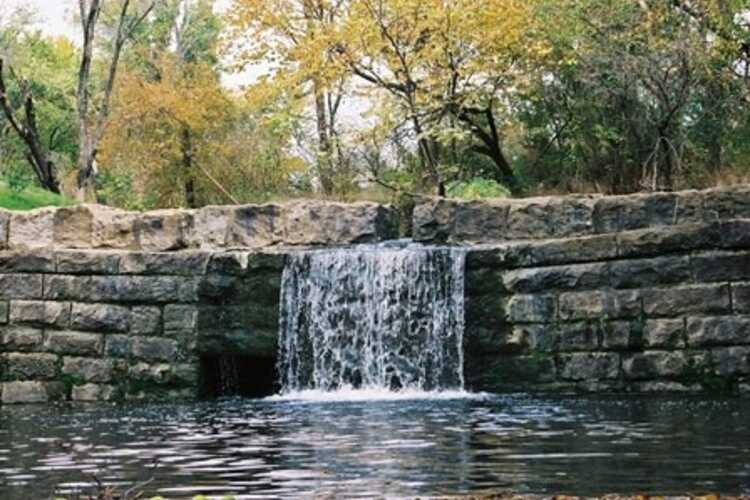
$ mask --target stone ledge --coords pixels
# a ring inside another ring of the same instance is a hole
[[[158,252],[171,252],[189,249],[217,250],[226,249],[253,249],[284,245],[291,246],[342,245],[380,241],[397,237],[398,214],[391,206],[368,202],[344,203],[308,200],[277,204],[233,206],[210,206],[195,210],[163,210],[141,213],[124,211],[97,205],[40,209],[28,212],[10,212],[0,209],[0,250],[81,249],[107,249]],[[72,261],[69,270],[90,268],[86,264]]]

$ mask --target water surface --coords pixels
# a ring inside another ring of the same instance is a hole
[[[170,498],[187,498],[197,494],[218,495],[235,494],[237,498],[302,497],[314,494],[346,497],[401,496],[512,492],[597,494],[645,492],[667,494],[719,491],[730,494],[750,494],[750,404],[749,400],[544,398],[520,396],[494,397],[341,401],[245,400],[174,404],[26,406],[0,408],[0,499],[48,498],[52,492],[69,493],[90,486],[94,476],[123,490],[149,479],[144,491]]]

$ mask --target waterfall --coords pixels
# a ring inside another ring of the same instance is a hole
[[[428,247],[411,244],[381,244],[342,249],[303,251],[289,255],[282,280],[278,371],[283,394],[303,390],[331,391],[344,388],[433,391],[463,389],[464,269],[465,252],[460,249],[444,247]]]

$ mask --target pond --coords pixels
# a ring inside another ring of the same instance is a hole
[[[715,492],[750,494],[750,399],[640,398],[549,398],[526,396],[448,396],[433,398],[337,401],[232,399],[191,403],[0,407],[0,499],[48,498],[53,491],[63,494],[90,487],[95,478],[124,490],[145,480],[144,492],[169,498],[187,498],[197,495],[234,495],[238,498],[273,497],[298,498],[315,494],[351,497],[428,495],[509,492],[600,494],[645,492],[665,494]]]

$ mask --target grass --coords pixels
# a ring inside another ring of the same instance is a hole
[[[28,187],[19,193],[13,192],[4,181],[0,181],[0,208],[15,210],[31,210],[36,208],[52,206],[67,206],[74,205],[75,201],[69,198],[51,193],[40,188],[33,186]]]

